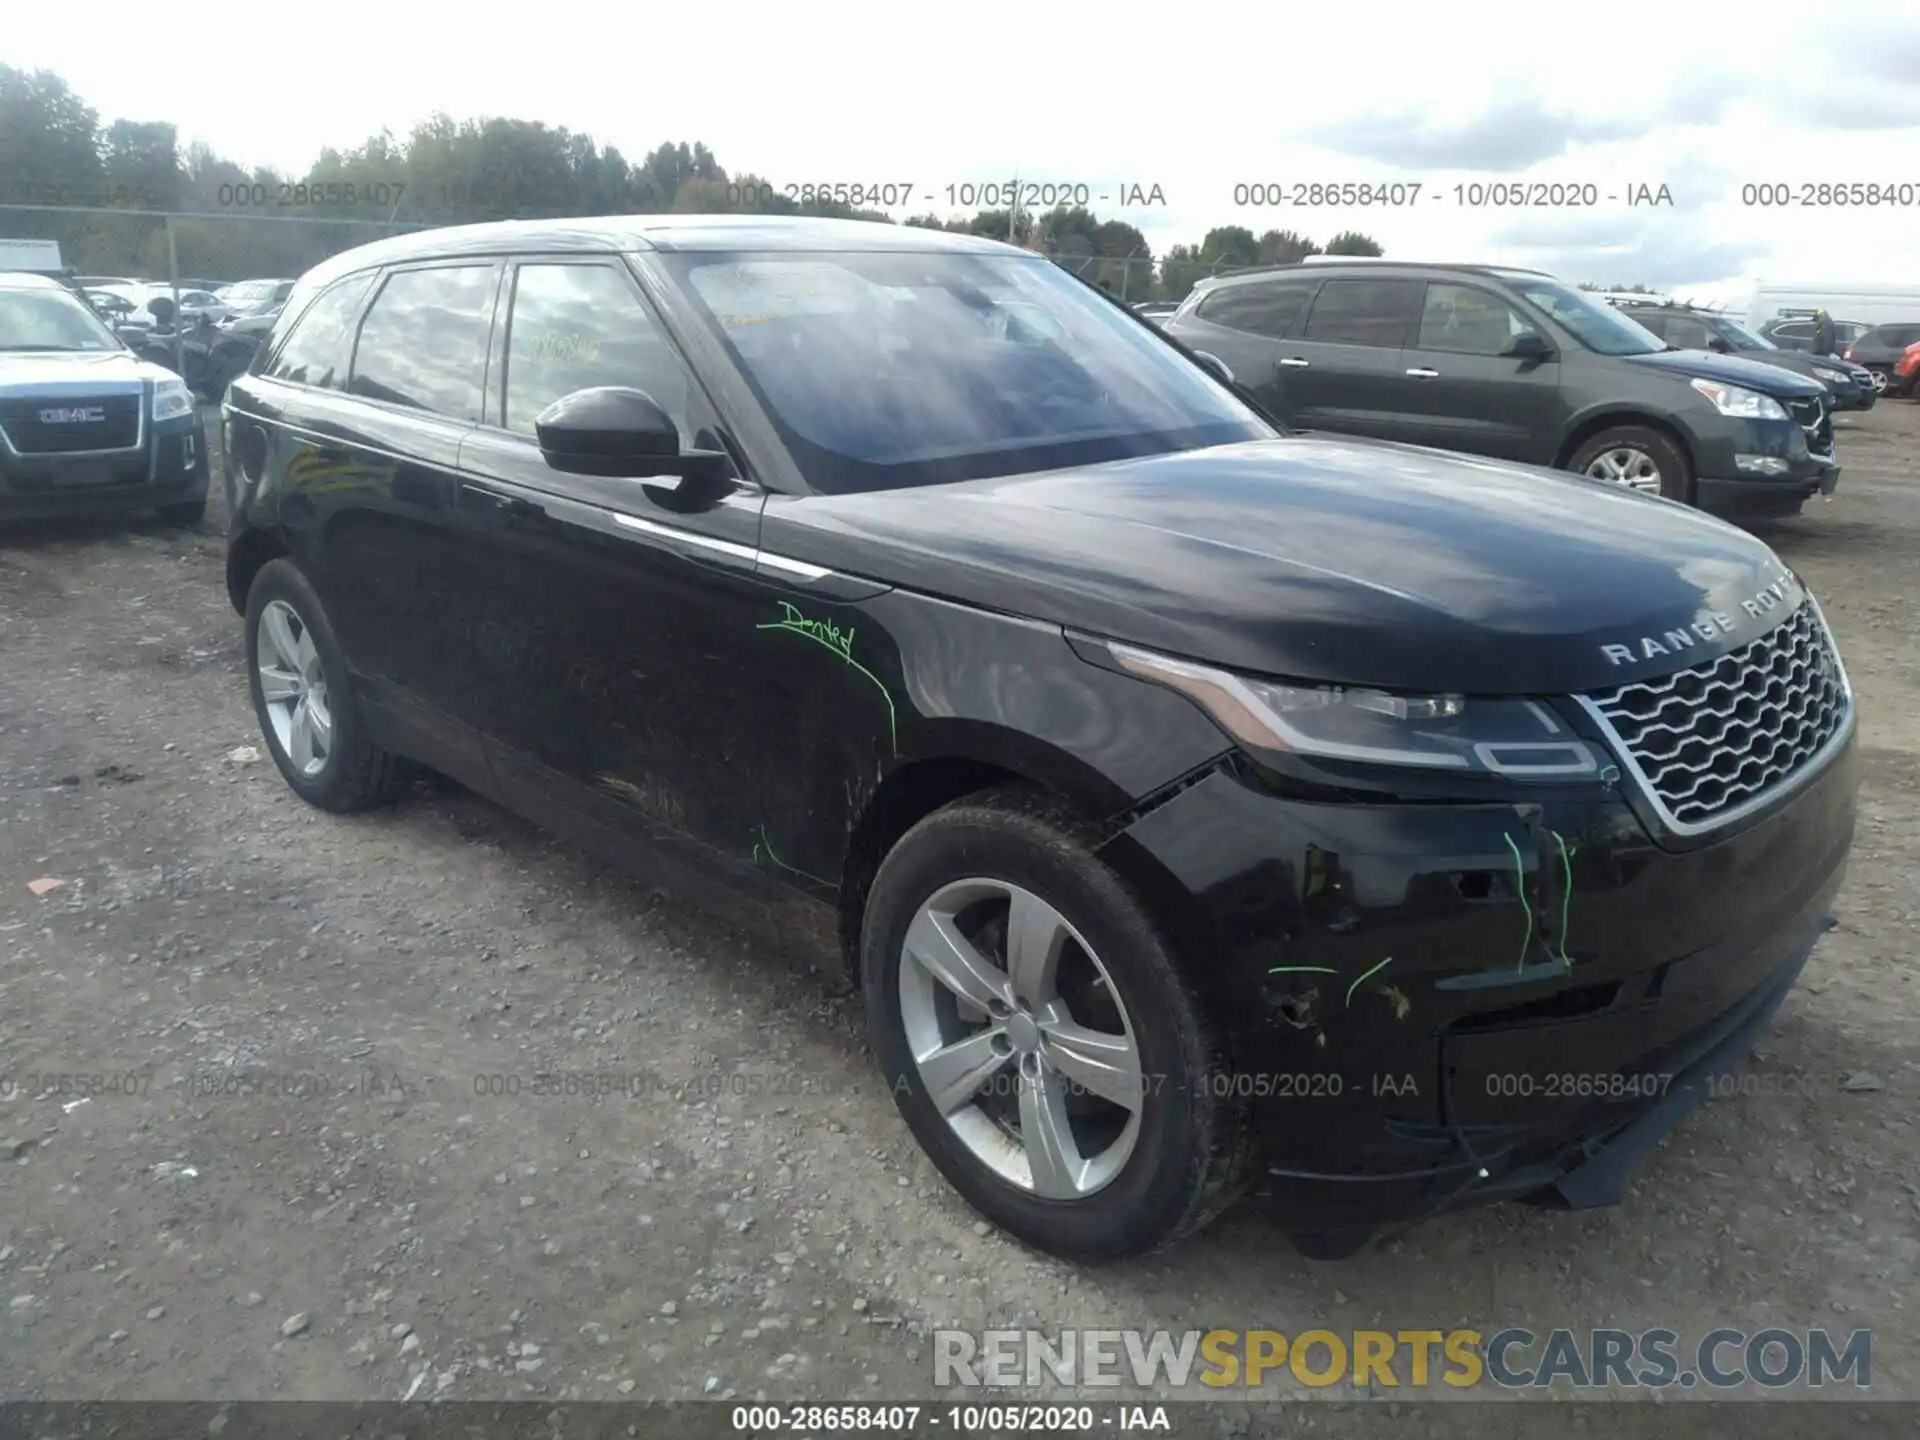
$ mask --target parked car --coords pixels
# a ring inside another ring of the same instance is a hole
[[[169,523],[197,524],[207,505],[209,468],[191,395],[179,378],[135,356],[84,301],[53,280],[27,275],[0,275],[0,517],[153,509]]]
[[[392,801],[423,763],[648,874],[722,877],[762,897],[788,943],[837,934],[895,1103],[936,1166],[979,1211],[1034,1247],[1085,1259],[1148,1251],[1200,1227],[1258,1179],[1310,1254],[1347,1252],[1373,1227],[1503,1195],[1557,1191],[1572,1205],[1606,1204],[1716,1072],[1745,1058],[1804,964],[1839,885],[1855,818],[1855,711],[1837,651],[1803,583],[1760,540],[1695,511],[1581,477],[1277,428],[1181,345],[1047,259],[981,237],[800,217],[658,215],[499,223],[395,237],[329,258],[301,280],[256,369],[233,384],[225,414],[232,529],[226,569],[264,744],[295,794],[339,812]],[[1624,320],[1575,310],[1571,324],[1620,344]]]
[[[1639,324],[1675,348],[1741,355],[1800,374],[1823,384],[1833,397],[1835,410],[1850,411],[1871,409],[1880,391],[1870,370],[1842,359],[1780,348],[1726,314],[1684,306],[1647,304],[1631,300],[1613,301]]]
[[[1880,325],[1863,333],[1845,347],[1843,355],[1847,361],[1863,366],[1873,374],[1876,387],[1884,392],[1893,378],[1893,371],[1908,345],[1920,339],[1920,322]]]
[[[290,279],[257,279],[240,282],[227,287],[219,293],[218,298],[229,307],[234,317],[242,317],[277,310],[284,305],[296,282]]]
[[[1920,378],[1920,341],[1908,346],[1895,366],[1889,385],[1889,393],[1912,398],[1920,398],[1916,391],[1916,383]]]
[[[1586,474],[1730,516],[1787,516],[1838,484],[1829,399],[1823,384],[1744,358],[1676,350],[1606,302],[1538,272],[1484,266],[1411,264],[1373,259],[1361,266],[1284,266],[1201,281],[1165,328],[1188,346],[1218,355],[1261,404],[1290,425],[1462,451]]]
[[[1790,315],[1768,320],[1756,327],[1756,333],[1782,349],[1806,352],[1812,352],[1816,323],[1809,315]],[[1834,325],[1836,346],[1843,352],[1845,347],[1872,328],[1870,323],[1857,320],[1835,320]]]
[[[129,304],[138,323],[155,324],[158,312],[154,308],[154,302],[165,300],[170,309],[176,294],[169,285],[144,282],[133,285],[104,285],[96,288],[107,294],[120,297]],[[179,319],[190,324],[204,314],[216,324],[232,316],[232,309],[216,298],[211,292],[182,288],[178,293]]]

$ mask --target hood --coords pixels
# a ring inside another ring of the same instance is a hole
[[[1316,436],[1289,437],[1005,479],[769,503],[762,538],[769,550],[860,577],[1253,673],[1302,680],[1487,695],[1578,693],[1674,670],[1745,644],[1772,627],[1799,600],[1798,584],[1763,542],[1702,512],[1562,472],[1488,462],[1413,446]]]
[[[143,382],[177,378],[169,371],[141,359],[129,350],[37,352],[0,352],[0,393],[24,387],[63,389],[105,387],[122,392]]]
[[[1703,378],[1754,389],[1779,398],[1814,397],[1825,393],[1825,387],[1817,381],[1797,377],[1771,364],[1713,352],[1693,350],[1673,350],[1623,357],[1627,362],[1647,369],[1663,371],[1684,379]]]
[[[1817,367],[1847,375],[1857,368],[1835,357],[1818,357],[1805,353],[1783,350],[1765,351],[1767,350],[1740,350],[1739,358],[1755,363],[1809,377],[1818,381],[1815,371]]]

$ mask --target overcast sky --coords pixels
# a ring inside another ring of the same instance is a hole
[[[343,1],[293,10],[263,4],[196,34],[180,67],[159,59],[161,43],[81,44],[70,25],[6,26],[0,61],[59,71],[104,118],[167,119],[240,163],[302,171],[323,145],[349,146],[385,126],[400,135],[432,112],[536,119],[586,132],[635,159],[663,140],[706,141],[729,171],[755,171],[778,183],[907,181],[944,211],[947,186],[1008,176],[1089,185],[1096,195],[1159,185],[1165,207],[1092,207],[1139,225],[1158,251],[1222,223],[1297,230],[1319,240],[1348,227],[1372,233],[1393,257],[1530,264],[1575,280],[1653,284],[1713,299],[1768,281],[1920,281],[1920,22],[1857,6],[1846,14],[1730,7],[1621,3],[1572,11],[1506,3],[1292,7],[1055,7],[993,0],[925,7],[823,0],[783,7],[512,7],[464,12]],[[1235,206],[1236,183],[1420,182],[1412,208],[1325,209]],[[1906,208],[1744,206],[1743,184],[1904,183]],[[1455,185],[1517,180],[1597,187],[1597,209],[1504,209],[1460,204]],[[86,33],[154,35],[151,5],[95,0]],[[1666,184],[1674,206],[1629,208],[1629,189]]]

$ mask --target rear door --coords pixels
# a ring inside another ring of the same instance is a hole
[[[1413,394],[1418,382],[1408,375],[1404,353],[1418,322],[1424,281],[1387,277],[1330,278],[1320,285],[1297,337],[1281,341],[1278,366],[1288,374],[1284,382],[1293,422],[1302,427],[1396,440],[1412,438],[1421,425]]]
[[[1302,320],[1319,281],[1306,277],[1291,276],[1225,285],[1206,294],[1173,331],[1187,345],[1216,355],[1232,368],[1235,379],[1284,421],[1292,419],[1293,408],[1288,382],[1294,371],[1279,365],[1280,343]]]
[[[1507,353],[1519,336],[1539,332],[1511,304],[1487,287],[1465,282],[1426,282],[1419,324],[1412,344],[1401,353],[1410,421],[1399,438],[1447,449],[1534,464],[1551,464],[1562,425],[1561,366],[1557,355],[1545,360],[1523,359]]]
[[[283,521],[311,532],[316,584],[370,704],[382,710],[405,752],[425,756],[466,783],[484,786],[490,778],[471,723],[479,707],[478,601],[485,595],[485,579],[471,571],[469,541],[456,506],[459,446],[482,414],[485,371],[501,264],[491,258],[398,266],[383,275],[352,341],[344,392],[309,397],[306,482],[282,507]]]

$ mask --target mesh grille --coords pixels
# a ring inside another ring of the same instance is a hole
[[[1802,770],[1845,725],[1850,704],[1836,653],[1812,603],[1803,603],[1793,616],[1756,641],[1717,660],[1650,681],[1630,683],[1588,698],[1644,775],[1666,819],[1684,829],[1706,828],[1721,816],[1763,796]]]

